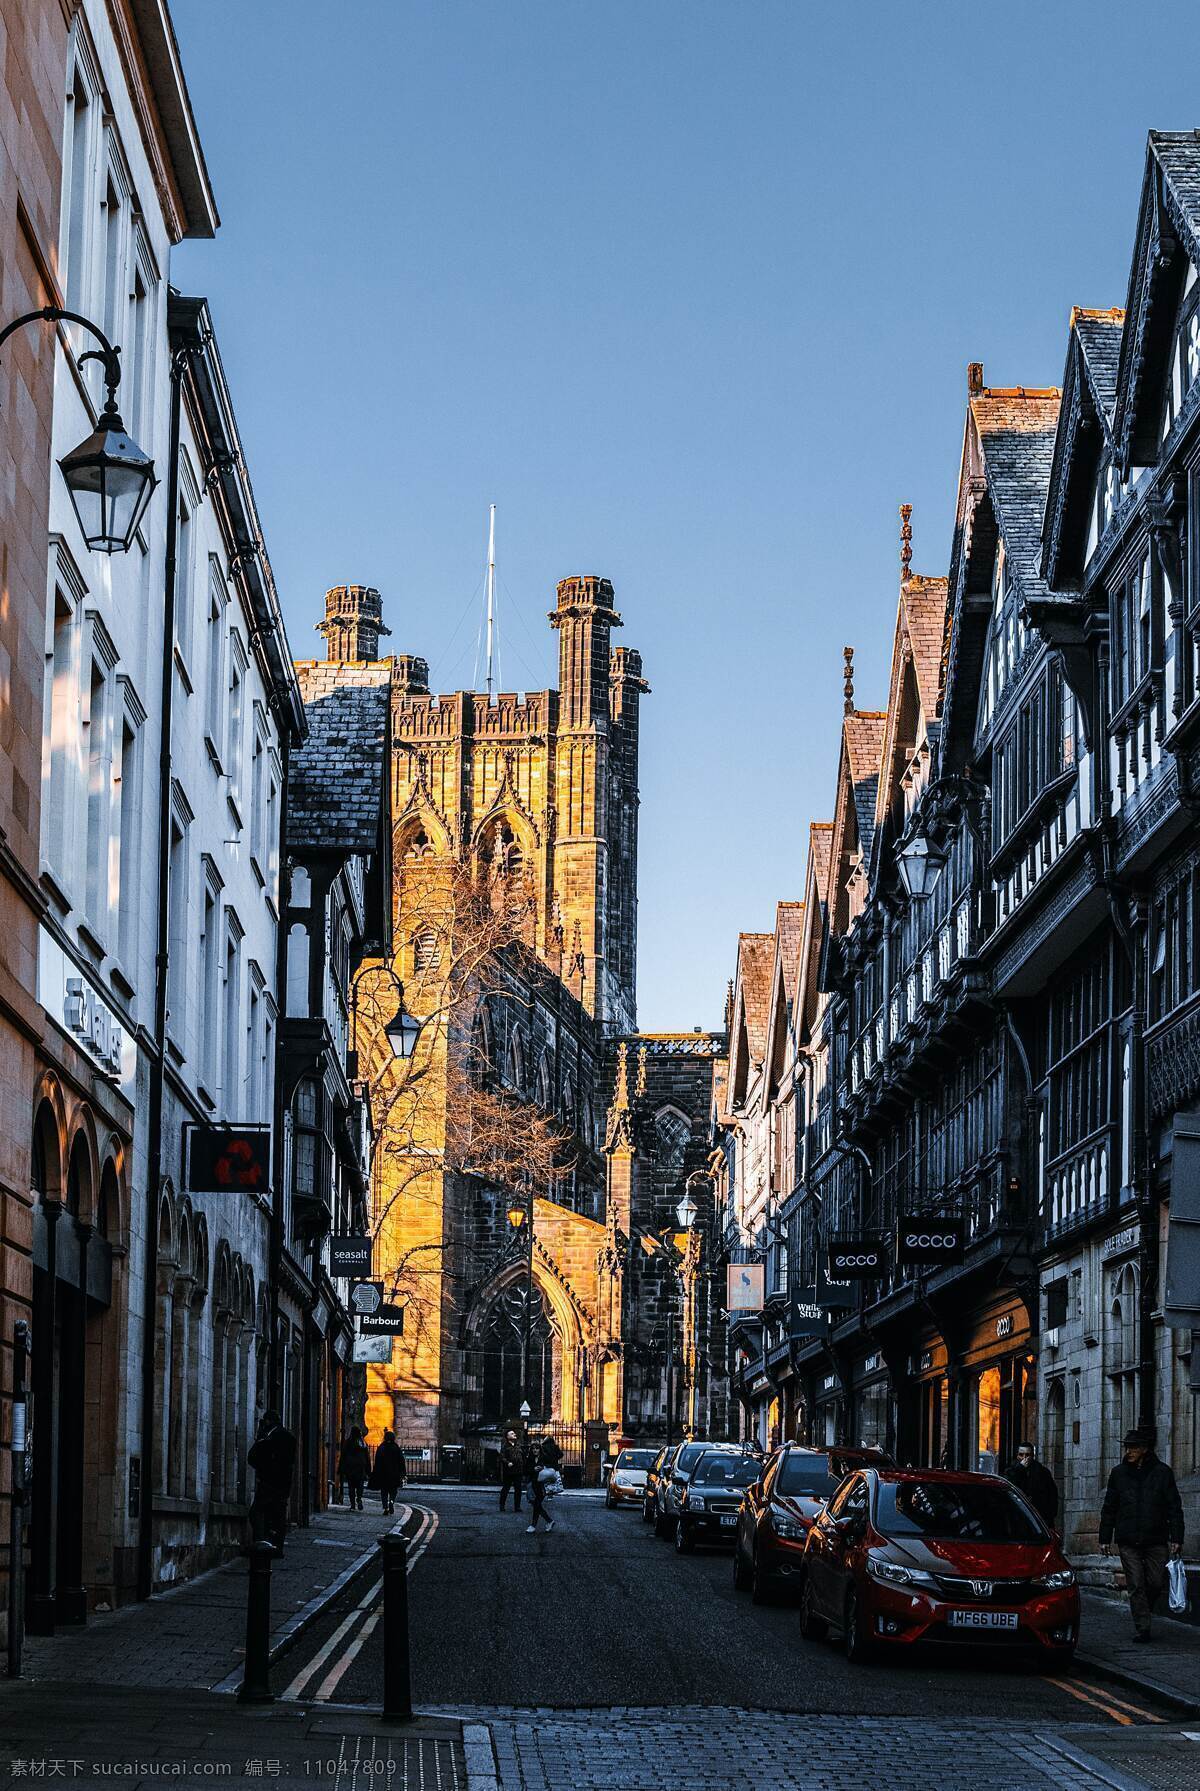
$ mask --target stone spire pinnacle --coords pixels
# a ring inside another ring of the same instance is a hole
[[[911,574],[912,547],[911,504],[900,504],[899,511],[901,522],[901,547],[900,551],[901,571],[901,583],[907,582]]]
[[[854,647],[848,645],[843,648],[844,667],[843,671],[844,693],[844,714],[848,716],[854,712],[854,670],[853,665]]]

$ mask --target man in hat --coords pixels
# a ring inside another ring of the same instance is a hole
[[[1154,1454],[1154,1430],[1141,1427],[1130,1430],[1124,1438],[1124,1458],[1110,1473],[1100,1519],[1099,1537],[1102,1554],[1111,1555],[1114,1536],[1124,1572],[1137,1642],[1149,1642],[1151,1635],[1151,1611],[1165,1587],[1168,1555],[1181,1555],[1184,1536],[1184,1519],[1179,1491],[1171,1468]]]

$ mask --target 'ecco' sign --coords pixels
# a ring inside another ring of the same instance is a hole
[[[844,1281],[856,1279],[875,1279],[884,1275],[887,1267],[887,1246],[880,1242],[855,1238],[830,1242],[828,1272],[831,1281]]]
[[[903,1217],[899,1220],[897,1235],[897,1261],[901,1266],[954,1264],[962,1260],[965,1248],[964,1228],[961,1219],[934,1217]]]

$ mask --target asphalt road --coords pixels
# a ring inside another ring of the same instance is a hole
[[[834,1644],[804,1642],[791,1605],[757,1606],[732,1587],[730,1554],[706,1549],[682,1558],[630,1509],[608,1513],[599,1495],[567,1495],[555,1501],[553,1534],[526,1535],[527,1512],[501,1514],[487,1489],[411,1489],[405,1496],[418,1510],[409,1583],[413,1698],[418,1707],[610,1707],[719,1706],[825,1715],[910,1716],[1045,1724],[1112,1721],[1119,1707],[1108,1690],[1075,1674],[1065,1685],[1014,1663],[958,1654],[852,1667]],[[377,1582],[372,1581],[330,1610],[276,1668],[276,1688],[294,1698],[378,1705],[382,1694],[382,1629]],[[1132,1701],[1121,1693],[1120,1710],[1128,1718]]]

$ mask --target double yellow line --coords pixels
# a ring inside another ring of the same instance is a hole
[[[1104,1711],[1115,1722],[1124,1726],[1131,1726],[1136,1718],[1148,1723],[1162,1723],[1164,1719],[1137,1705],[1120,1698],[1106,1691],[1102,1694],[1093,1687],[1078,1680],[1051,1677],[1051,1682],[1077,1700]]]

